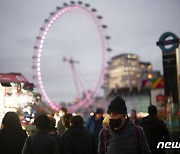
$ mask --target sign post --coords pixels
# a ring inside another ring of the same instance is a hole
[[[180,39],[174,34],[170,32],[165,32],[167,33],[162,34],[158,42],[157,41],[157,46],[159,46],[162,51],[163,62],[164,82],[165,99],[166,109],[166,116],[168,123],[169,128],[171,132],[178,132],[180,131],[179,124],[178,115],[180,104],[180,100],[179,91],[180,93],[179,86],[179,70],[178,65],[179,67],[178,56],[178,49],[180,41]]]

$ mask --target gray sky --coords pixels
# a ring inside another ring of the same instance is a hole
[[[162,70],[162,59],[160,49],[156,46],[156,42],[159,38],[161,34],[167,31],[171,31],[180,36],[180,0],[130,0],[83,0],[83,2],[87,2],[91,4],[92,7],[97,8],[97,14],[104,16],[103,23],[108,25],[107,33],[112,37],[110,44],[113,50],[111,57],[115,55],[127,52],[128,53],[134,53],[139,55],[142,61],[149,61],[152,63],[155,70]],[[98,72],[100,68],[100,64],[99,60],[102,56],[96,51],[99,50],[99,45],[97,42],[97,34],[91,22],[81,14],[72,13],[58,20],[51,29],[47,36],[42,56],[42,75],[46,90],[48,94],[53,101],[66,100],[72,98],[76,95],[70,67],[67,63],[63,63],[62,60],[63,56],[71,56],[80,61],[80,64],[76,65],[84,79],[86,80],[87,87],[92,87],[92,83],[96,80]],[[55,10],[56,6],[61,6],[64,1],[60,0],[33,0],[29,1],[21,0],[0,0],[0,52],[0,72],[4,73],[9,72],[20,72],[26,76],[29,81],[33,82],[32,77],[32,58],[35,39],[39,32],[39,28],[43,25],[44,21],[49,15],[49,13]]]

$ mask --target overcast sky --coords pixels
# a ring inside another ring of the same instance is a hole
[[[81,0],[88,3],[99,11],[96,13],[103,16],[103,23],[108,25],[107,33],[112,37],[110,45],[113,50],[111,57],[118,54],[125,53],[134,53],[139,55],[141,61],[147,61],[153,63],[153,69],[162,71],[162,55],[160,49],[156,46],[156,42],[162,33],[170,31],[180,36],[180,0],[106,0]],[[70,13],[70,14],[59,19],[47,36],[42,56],[42,75],[46,90],[51,99],[55,101],[67,100],[76,96],[74,85],[72,78],[72,73],[69,64],[62,62],[63,56],[72,57],[80,61],[76,66],[81,74],[80,76],[86,80],[87,86],[91,87],[97,78],[97,74],[100,68],[100,53],[96,52],[99,48],[96,30],[91,22],[83,15],[76,13]],[[32,75],[32,58],[35,39],[39,32],[39,28],[43,25],[44,20],[48,17],[50,12],[54,11],[57,6],[61,6],[64,1],[60,0],[32,0],[28,1],[22,0],[0,0],[0,73],[15,72],[20,72],[27,77],[30,82],[33,82]],[[79,32],[75,32],[78,28]]]

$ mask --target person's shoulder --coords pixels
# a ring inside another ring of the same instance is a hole
[[[105,126],[100,130],[99,135],[103,135],[104,133],[108,133],[110,131],[110,127],[109,126]]]
[[[56,141],[55,137],[51,136],[52,135],[47,134],[46,138],[44,138],[52,143],[56,143]]]
[[[158,118],[157,119],[157,124],[158,124],[163,127],[166,125],[164,121]]]
[[[145,116],[147,117],[144,117],[140,120],[143,122],[149,118],[149,116]]]
[[[143,127],[139,126],[140,125],[135,125],[135,127],[137,127],[140,132],[143,132]]]
[[[91,116],[87,119],[90,120],[94,120],[96,118],[93,116]]]
[[[161,123],[164,123],[164,121],[158,118],[157,117],[157,121]]]
[[[7,134],[5,129],[1,129],[0,132],[0,138],[1,138]]]
[[[66,131],[62,134],[62,138],[64,138],[70,135],[71,131],[72,130],[68,130]]]

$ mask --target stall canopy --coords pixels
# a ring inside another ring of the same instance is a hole
[[[0,73],[0,83],[8,83],[12,82],[17,83],[25,83],[29,81],[20,73]]]

